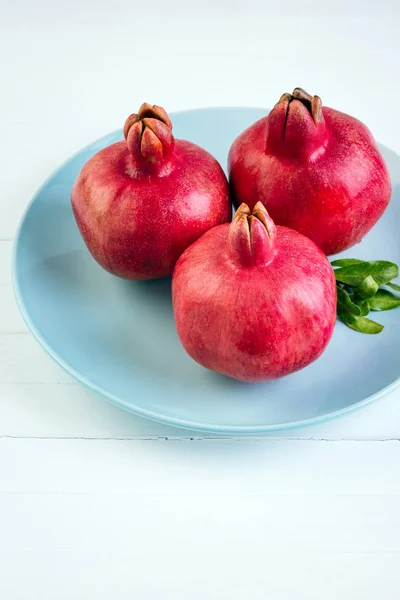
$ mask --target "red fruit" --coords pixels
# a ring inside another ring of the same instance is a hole
[[[269,115],[253,124],[235,140],[230,150],[229,161],[230,182],[237,204],[244,202],[252,208],[258,200],[263,202],[275,222],[293,228],[309,237],[328,255],[339,252],[361,241],[382,215],[390,199],[391,187],[388,169],[368,128],[355,118],[330,108],[323,108],[319,97],[310,95],[300,88],[296,88],[292,94],[284,94]]]
[[[253,382],[275,379],[305,367],[319,357],[331,338],[336,318],[336,286],[332,267],[326,257],[311,240],[289,228],[275,225],[260,201],[251,212],[245,204],[240,205],[231,224],[224,224],[209,231],[183,253],[175,268],[172,283],[173,307],[178,334],[185,349],[201,365],[240,380]]]
[[[181,253],[207,230],[231,219],[231,206],[227,181],[220,164],[207,152],[191,142],[175,139],[172,134],[172,123],[163,108],[144,103],[140,108],[139,112],[128,117],[124,127],[125,141],[117,142],[95,154],[83,167],[72,189],[72,206],[81,233],[93,257],[106,269],[112,273],[128,279],[148,279],[169,275]]]

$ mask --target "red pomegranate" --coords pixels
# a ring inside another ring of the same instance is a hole
[[[322,105],[319,97],[310,95],[299,87],[290,94],[284,94],[269,115],[254,123],[235,140],[230,150],[229,159],[230,184],[237,204],[244,202],[252,208],[259,199],[263,203],[276,223],[290,227],[309,237],[328,255],[339,252],[361,241],[382,215],[390,199],[391,187],[388,170],[373,138],[366,126],[353,117]]]
[[[191,357],[203,366],[240,380],[252,382],[276,379],[306,366],[319,357],[331,338],[336,318],[336,288],[333,270],[327,258],[311,240],[291,229],[275,225],[262,204],[258,201],[252,213],[244,203],[238,209],[231,224],[225,224],[210,230],[185,251],[177,263],[172,279],[172,292],[175,321],[182,344]]]
[[[115,143],[95,154],[83,167],[72,189],[72,206],[81,233],[93,257],[106,269],[112,273],[128,279],[145,279],[161,277],[171,274],[177,260],[184,250],[211,227],[230,221],[232,212],[227,181],[220,165],[207,151],[190,142],[173,138],[171,121],[163,108],[144,103],[137,114],[129,115],[124,127],[125,140]]]

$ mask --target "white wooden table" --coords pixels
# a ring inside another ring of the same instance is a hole
[[[31,336],[18,313],[10,284],[10,256],[16,224],[34,191],[59,164],[86,143],[122,125],[126,116],[144,101],[161,104],[169,111],[200,106],[225,105],[271,105],[282,93],[300,85],[321,96],[327,104],[354,114],[367,123],[380,141],[400,153],[400,122],[399,107],[400,11],[398,2],[362,0],[327,3],[323,1],[249,2],[206,0],[196,6],[188,0],[142,4],[135,0],[46,2],[1,0],[0,55],[1,64],[0,125],[0,585],[0,600],[139,599],[204,599],[399,599],[400,591],[400,391],[356,413],[318,427],[258,439],[205,437],[146,421],[115,408],[83,388],[51,362]]]

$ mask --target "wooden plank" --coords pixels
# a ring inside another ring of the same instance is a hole
[[[27,333],[19,334],[0,334],[0,383],[70,383],[73,379],[52,360],[47,356],[45,352],[31,335]]]
[[[396,467],[400,461],[400,445],[397,441],[377,442],[338,442],[295,440],[215,440],[187,442],[131,440],[98,440],[0,439],[0,493],[62,493],[86,494],[129,493],[142,495],[157,494],[177,494],[192,495],[208,493],[229,495],[234,494],[252,495],[265,493],[272,494],[400,494],[400,472]]]
[[[0,595],[8,600],[51,598],[61,600],[95,598],[101,600],[115,597],[148,599],[167,598],[202,600],[226,598],[263,600],[267,598],[317,600],[397,598],[400,587],[399,557],[400,553],[400,520],[398,494],[338,494],[321,491],[315,494],[248,495],[207,493],[200,495],[169,494],[161,495],[120,494],[110,481],[107,490],[100,494],[0,494]],[[125,479],[134,479],[131,473],[125,472]]]
[[[13,245],[11,241],[0,241],[0,334],[5,333],[26,332],[27,328],[19,311],[14,295],[11,282],[11,267],[12,247]]]

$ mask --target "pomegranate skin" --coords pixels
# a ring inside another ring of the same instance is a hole
[[[246,130],[234,141],[229,154],[229,177],[234,200],[237,205],[244,201],[251,209],[260,199],[276,223],[290,227],[309,237],[328,255],[342,251],[360,242],[381,217],[390,200],[391,186],[389,174],[386,165],[368,128],[358,120],[344,113],[322,106],[318,96],[312,97],[298,87],[292,94],[285,94],[267,117],[256,122]]]
[[[178,258],[187,247],[209,229],[231,219],[231,205],[227,180],[220,165],[207,151],[188,141],[174,139],[171,132],[171,122],[163,109],[144,104],[137,115],[130,115],[125,125],[125,141],[118,142],[98,152],[83,167],[73,187],[71,198],[74,215],[83,238],[89,250],[98,263],[111,273],[127,279],[149,279],[170,275]]]
[[[275,226],[259,202],[249,217],[250,212],[244,204],[238,210],[232,223],[219,226],[206,233],[182,254],[175,268],[172,283],[173,308],[177,330],[183,346],[190,356],[204,367],[243,381],[258,382],[276,379],[303,368],[318,358],[326,347],[332,335],[336,319],[336,288],[333,270],[323,252],[309,239],[295,231],[282,226]],[[267,234],[262,222],[267,222]],[[247,225],[242,214],[246,211]],[[250,231],[250,237],[246,231],[246,226]]]

